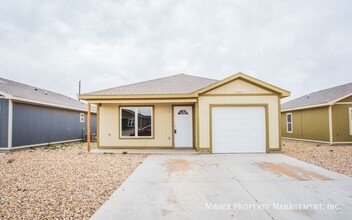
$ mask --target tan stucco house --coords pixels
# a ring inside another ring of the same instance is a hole
[[[99,91],[80,95],[80,98],[98,106],[97,141],[97,147],[101,149],[112,148],[159,148],[163,149],[174,148],[193,148],[197,150],[218,153],[239,153],[276,151],[281,149],[280,118],[280,99],[289,96],[290,92],[241,73],[238,73],[223,80],[216,80],[182,74]]]
[[[311,93],[282,104],[281,120],[282,124],[281,128],[283,137],[290,139],[296,139],[303,140],[333,144],[337,144],[352,143],[352,83],[346,84],[319,91]]]

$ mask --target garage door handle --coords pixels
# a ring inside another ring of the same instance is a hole
[[[176,128],[175,130],[174,128],[174,134],[178,133],[177,132]]]

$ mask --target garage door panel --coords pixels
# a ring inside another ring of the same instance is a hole
[[[265,115],[265,107],[212,107],[212,147],[214,153],[243,153],[266,152],[266,138]]]

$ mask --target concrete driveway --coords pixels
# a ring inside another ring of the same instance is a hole
[[[92,217],[93,220],[122,219],[340,219],[351,219],[352,213],[352,178],[315,166],[281,154],[248,154],[214,155],[159,155],[149,156]]]

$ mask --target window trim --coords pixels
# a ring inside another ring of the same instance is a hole
[[[85,121],[85,113],[80,113],[80,123],[84,123]],[[83,120],[82,121],[82,119],[83,119]]]
[[[289,133],[293,133],[293,114],[291,113],[286,113],[286,132]],[[291,122],[288,122],[288,115],[292,116],[291,117]],[[291,129],[289,132],[289,128],[288,124],[291,124]]]
[[[349,121],[350,135],[352,135],[352,107],[350,107],[348,108],[349,112],[348,110],[349,117]]]
[[[146,106],[142,105],[144,106],[119,106],[120,109],[119,114],[119,139],[154,139],[154,128],[155,130],[154,123],[154,106],[149,106],[151,105]],[[141,108],[145,108],[143,107],[147,107],[151,108],[151,118],[152,116],[151,123],[151,136],[122,136],[122,125],[121,121],[122,115],[122,109],[125,108],[134,108],[135,110],[134,127],[135,125],[135,134],[139,135],[138,134],[138,114],[136,114],[136,109]]]

